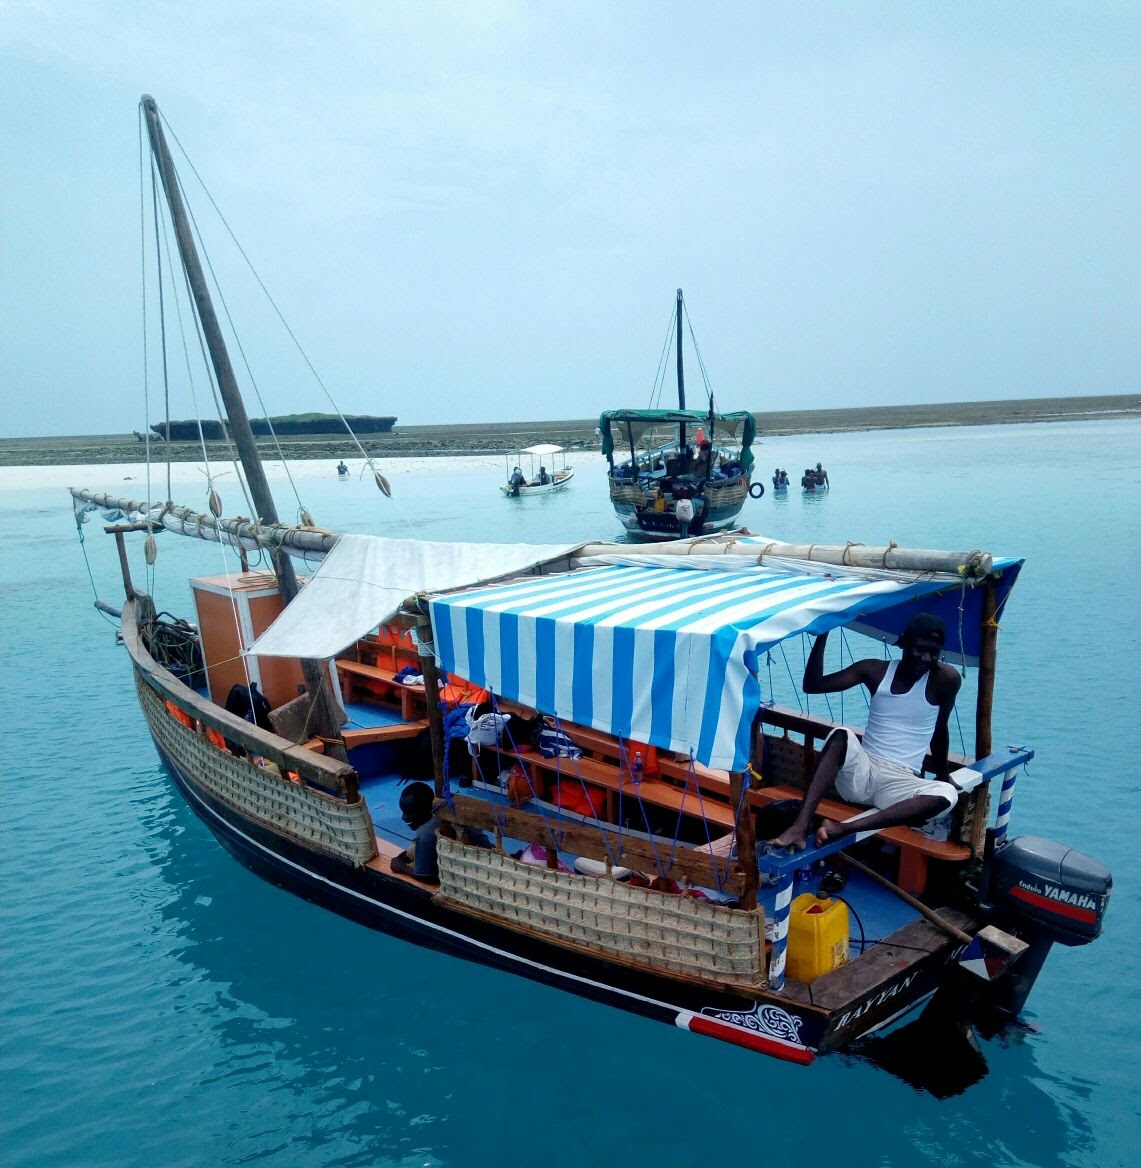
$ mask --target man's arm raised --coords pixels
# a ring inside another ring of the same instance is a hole
[[[882,678],[886,667],[884,663],[870,659],[863,659],[828,675],[823,672],[823,666],[828,634],[824,633],[816,638],[806,664],[802,685],[803,691],[807,694],[829,693],[844,691],[864,683],[873,694]]]

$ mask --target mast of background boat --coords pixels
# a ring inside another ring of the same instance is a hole
[[[685,399],[683,357],[683,291],[679,288],[676,295],[676,363],[679,410],[685,411]],[[679,432],[679,450],[684,458],[686,443],[686,426],[684,420],[680,423]]]
[[[709,409],[707,421],[708,430],[705,436],[709,444],[709,453],[706,459],[705,474],[705,483],[708,484],[712,476],[713,466],[713,446],[715,434],[715,422],[714,399],[710,391],[709,396]]]
[[[262,523],[278,524],[278,516],[232,367],[191,232],[174,166],[162,129],[154,98],[145,94],[140,103],[145,115],[151,145],[169,207],[182,262],[203,330],[232,434],[246,477],[257,516]],[[314,699],[314,728],[320,737],[338,740],[340,734],[320,663],[302,659],[302,671]],[[299,590],[291,559],[277,548],[270,553],[281,594],[287,604],[294,598]]]

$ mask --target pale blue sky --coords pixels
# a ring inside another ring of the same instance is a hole
[[[58,0],[0,0],[0,311],[0,371],[7,405],[0,432],[18,435],[123,431],[143,427],[137,98],[152,93],[344,411],[397,414],[404,423],[586,417],[610,407],[647,405],[676,287],[682,285],[720,408],[753,411],[1137,391],[1141,245],[1141,7],[1138,3],[788,3],[506,2],[452,3]],[[327,408],[276,325],[227,277],[242,336],[271,413]],[[174,386],[173,416],[192,413],[184,378]],[[208,209],[183,171],[200,218]]]

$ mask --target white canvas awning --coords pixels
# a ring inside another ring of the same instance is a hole
[[[365,535],[342,535],[296,598],[246,652],[251,655],[327,659],[389,619],[409,596],[429,590],[433,592],[494,580],[508,574],[524,572],[536,565],[565,557],[581,545],[482,544],[401,540]]]

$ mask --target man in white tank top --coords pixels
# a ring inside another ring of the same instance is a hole
[[[846,726],[835,729],[826,740],[797,819],[789,829],[771,841],[775,845],[805,849],[807,828],[819,803],[833,784],[844,800],[876,808],[875,812],[842,822],[824,821],[815,835],[818,844],[859,831],[904,824],[918,824],[952,809],[959,793],[949,777],[949,719],[962,681],[957,671],[939,661],[946,639],[944,623],[931,613],[921,613],[911,618],[897,642],[903,652],[900,661],[862,659],[830,675],[822,673],[827,634],[817,637],[807,662],[802,686],[807,694],[840,692],[864,684],[872,696],[863,742]],[[922,768],[929,747],[935,766],[936,780],[923,779]]]

